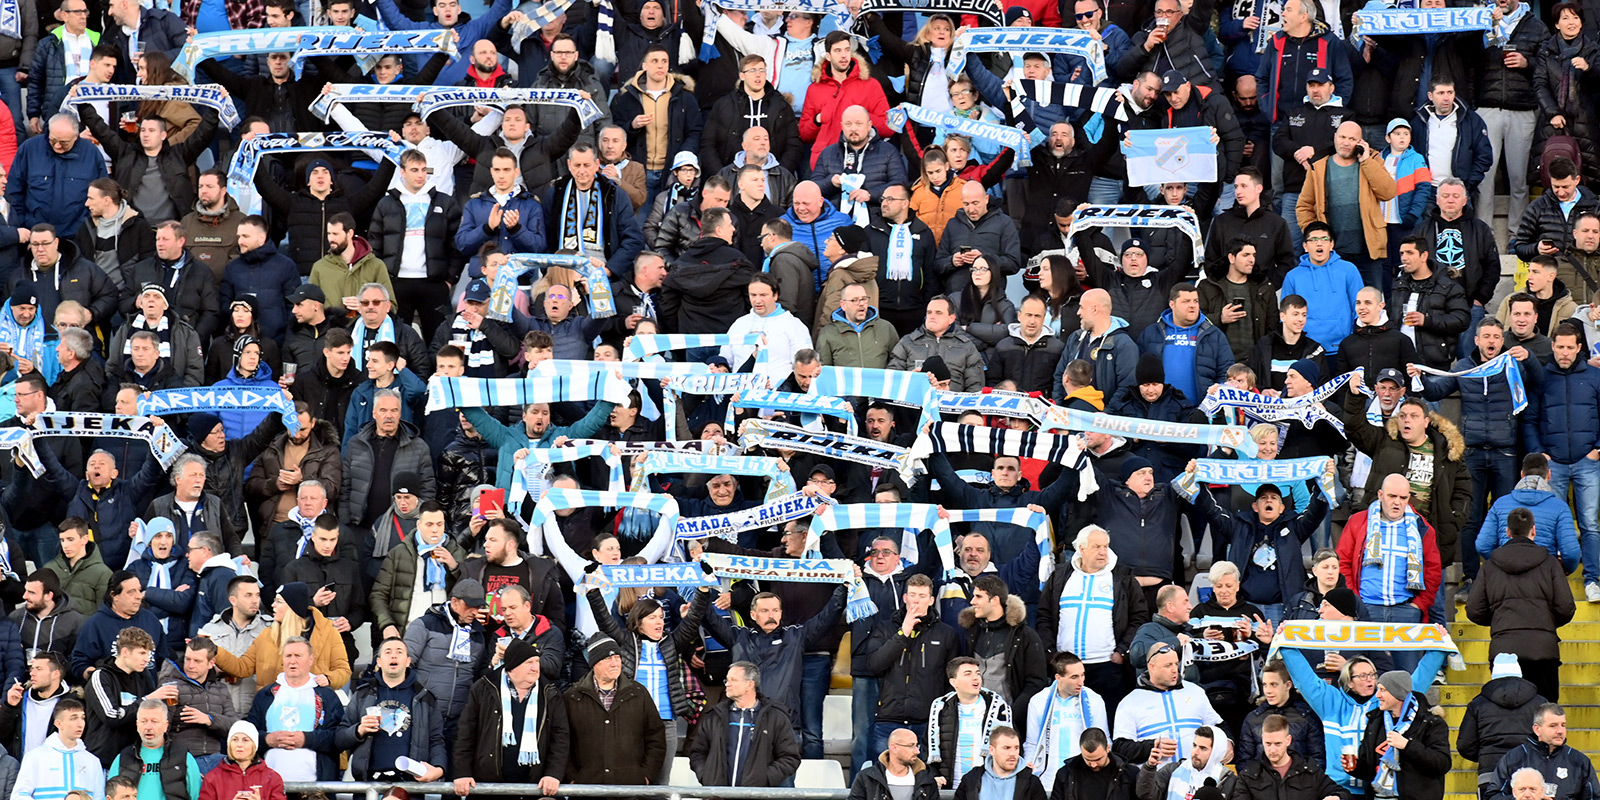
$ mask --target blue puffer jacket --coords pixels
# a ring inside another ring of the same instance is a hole
[[[1423,375],[1424,399],[1435,401],[1460,392],[1462,429],[1466,446],[1505,449],[1515,449],[1519,444],[1519,422],[1511,395],[1510,384],[1500,376],[1480,378],[1463,378]],[[1530,358],[1519,364],[1531,400],[1545,373],[1536,360]],[[1466,371],[1486,362],[1475,348],[1471,354],[1457,360],[1453,371]]]
[[[1534,515],[1535,541],[1561,560],[1565,572],[1570,573],[1577,567],[1580,557],[1580,549],[1573,516],[1567,502],[1550,491],[1547,481],[1534,484],[1534,478],[1525,476],[1511,495],[1496,499],[1487,514],[1476,540],[1476,550],[1486,561],[1497,547],[1509,540],[1506,533],[1509,513],[1516,508],[1526,508]]]
[[[801,243],[817,257],[819,264],[815,278],[815,289],[820,294],[822,286],[832,265],[830,260],[823,255],[827,239],[837,228],[854,224],[853,220],[838,210],[834,204],[825,200],[822,211],[814,221],[809,223],[799,220],[792,208],[783,215],[782,219],[790,225],[793,231],[793,241]]]
[[[1188,398],[1199,398],[1212,385],[1226,380],[1226,371],[1235,361],[1226,335],[1203,314],[1194,326],[1183,328],[1176,326],[1170,309],[1163,313],[1157,322],[1147,327],[1141,334],[1138,342],[1141,352],[1162,356],[1168,381]],[[1184,365],[1177,363],[1180,353],[1166,353],[1166,346],[1173,336],[1186,336],[1191,343],[1192,361],[1187,364],[1187,377],[1182,374]]]
[[[1165,386],[1155,401],[1145,401],[1137,384],[1120,388],[1118,395],[1107,397],[1107,412],[1114,415],[1155,421],[1176,422],[1190,421],[1196,414],[1195,405],[1189,401],[1183,392],[1170,384]],[[1182,472],[1188,461],[1203,456],[1204,452],[1198,445],[1147,440],[1130,440],[1131,453],[1149,460],[1153,466],[1155,479],[1159,482],[1170,481]]]
[[[538,199],[531,192],[523,191],[513,194],[503,207],[507,211],[519,211],[520,217],[516,230],[509,230],[504,226],[491,230],[486,226],[497,200],[487,190],[472,196],[464,206],[461,223],[456,233],[455,244],[457,250],[468,257],[474,256],[486,241],[494,240],[504,253],[545,253],[545,213]]]
[[[909,185],[905,160],[896,147],[888,140],[873,135],[861,155],[862,165],[858,172],[865,177],[864,188],[868,191],[874,203],[880,201],[883,189],[890,185]],[[820,175],[839,175],[845,172],[845,146],[842,140],[825,148],[818,157],[813,173]],[[831,180],[824,180],[819,182],[825,199],[838,205],[842,195],[842,187],[834,186]]]
[[[1580,360],[1564,370],[1553,362],[1544,366],[1543,384],[1539,390],[1529,392],[1530,402],[1522,417],[1522,430],[1526,452],[1543,452],[1556,462],[1565,465],[1574,464],[1600,446],[1600,370]]]
[[[1452,175],[1461,179],[1465,183],[1470,194],[1476,199],[1479,186],[1493,162],[1490,140],[1486,124],[1480,115],[1457,99],[1455,112],[1457,131],[1451,161]],[[1413,149],[1424,154],[1428,152],[1428,132],[1427,117],[1434,115],[1431,103],[1417,109],[1413,119]]]
[[[108,176],[105,160],[97,148],[86,140],[78,139],[69,153],[58,154],[50,147],[47,136],[34,136],[19,146],[13,161],[5,196],[12,210],[11,224],[18,227],[29,227],[41,223],[54,224],[61,239],[74,238],[88,213],[83,200],[91,181]]]
[[[298,267],[292,259],[280,253],[273,242],[269,241],[258,248],[242,254],[226,266],[218,292],[219,307],[228,308],[237,299],[253,295],[258,307],[258,321],[264,335],[282,346],[287,329],[289,316],[286,298],[296,290],[302,283]]]

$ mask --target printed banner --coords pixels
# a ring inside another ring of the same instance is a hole
[[[627,457],[654,452],[685,452],[712,455],[720,455],[738,452],[738,448],[729,442],[712,440],[683,440],[679,441],[654,441],[620,442],[616,443],[623,456]]]
[[[246,388],[203,388],[162,389],[140,395],[137,402],[137,413],[142,416],[156,415],[161,416],[193,413],[199,411],[209,412],[221,409],[276,412],[282,416],[285,428],[291,433],[298,433],[300,425],[293,403],[282,390],[265,391]]]
[[[916,104],[903,103],[888,112],[888,124],[891,129],[903,130],[908,119],[920,125],[936,128],[946,134],[957,133],[1004,148],[1010,148],[1016,155],[1017,165],[1024,167],[1031,166],[1031,141],[1027,131],[1017,128],[968,118],[923,108]]]
[[[1289,399],[1274,397],[1221,384],[1200,401],[1198,409],[1209,417],[1224,407],[1239,409],[1248,416],[1267,423],[1277,423],[1287,420],[1296,420],[1309,429],[1319,420],[1327,421],[1343,435],[1344,429],[1342,420],[1322,406],[1325,401],[1348,383],[1357,374],[1353,371],[1336,377],[1316,388],[1311,394]]]
[[[218,85],[140,85],[106,84],[80,82],[71,90],[70,103],[79,104],[108,101],[113,102],[136,100],[143,101],[175,101],[207,106],[218,112],[221,126],[230,129],[238,127],[240,120],[236,107],[225,89]]]
[[[413,103],[428,92],[442,87],[402,84],[371,84],[330,83],[310,106],[310,111],[324,121],[328,121],[334,106],[339,105],[377,103]]]
[[[1308,620],[1282,622],[1271,642],[1268,658],[1281,648],[1322,650],[1333,648],[1402,651],[1442,651],[1452,655],[1459,655],[1459,650],[1444,626],[1435,624]]]
[[[1128,182],[1130,186],[1145,186],[1176,182],[1212,183],[1217,181],[1217,145],[1211,141],[1213,135],[1210,127],[1197,126],[1154,130],[1131,130],[1126,133],[1127,139],[1122,146],[1127,166]]]
[[[991,22],[992,28],[971,28],[959,35],[952,47],[948,61],[950,74],[959,75],[965,68],[967,53],[998,52],[1016,54],[1029,52],[1070,54],[1083,58],[1090,66],[1095,85],[1105,81],[1107,77],[1103,42],[1084,30],[1034,27],[1004,27],[1004,21]],[[910,3],[918,0],[903,0]]]
[[[602,587],[685,587],[704,586],[715,587],[720,585],[716,575],[707,573],[698,562],[678,562],[637,565],[602,565],[590,576],[590,581]]]
[[[911,457],[909,450],[868,439],[827,432],[814,431],[783,423],[749,418],[739,425],[740,448],[747,451],[757,448],[800,451],[855,463],[897,471],[908,485],[912,483],[918,466]]]
[[[1196,459],[1196,471],[1182,473],[1175,483],[1175,488],[1188,499],[1193,500],[1202,485],[1213,484],[1236,485],[1272,483],[1287,493],[1291,484],[1302,484],[1311,479],[1316,478],[1330,507],[1336,503],[1333,476],[1329,470],[1333,460],[1324,456],[1282,460],[1246,460]]]
[[[592,99],[584,97],[581,90],[545,88],[438,88],[425,94],[414,103],[413,110],[425,117],[440,109],[474,105],[552,105],[570,107],[578,112],[581,125],[586,128],[601,118],[601,113],[598,106]]]
[[[355,56],[364,71],[368,71],[380,56],[388,54],[423,54],[446,53],[452,61],[458,58],[455,31],[446,29],[371,32],[356,28],[339,28],[332,31],[310,32],[302,34],[292,60],[298,78],[306,58],[318,56]]]
[[[1254,4],[1253,14],[1260,20],[1260,24],[1256,31],[1255,46],[1255,52],[1259,54],[1264,53],[1268,48],[1274,35],[1282,30],[1283,26],[1282,14],[1282,0],[1253,0]],[[1251,14],[1236,18],[1243,19]]]
[[[1013,392],[992,391],[970,393],[943,391],[935,393],[942,414],[958,415],[970,411],[975,411],[985,416],[999,416],[1032,420],[1037,423],[1051,404],[1044,399]]]
[[[154,456],[165,470],[170,468],[176,459],[187,447],[169,425],[157,423],[159,418],[151,416],[129,416],[106,414],[59,412],[48,412],[37,415],[33,430],[33,436],[100,436],[141,439],[147,442]]]
[[[603,401],[619,404],[626,402],[632,387],[615,373],[607,372],[575,377],[564,376],[490,379],[434,376],[428,381],[429,392],[425,412],[430,413],[449,408],[505,406],[523,407],[532,403]]]
[[[314,40],[322,35],[353,34],[365,33],[358,28],[338,26],[306,26],[304,27],[268,28],[200,33],[191,36],[172,65],[173,69],[191,83],[195,82],[197,65],[207,59],[277,52],[297,52],[303,39],[309,35]],[[295,61],[297,78],[300,62]]]
[[[1068,233],[1068,257],[1074,264],[1080,260],[1075,239],[1078,233],[1090,227],[1161,228],[1176,228],[1190,236],[1193,247],[1195,271],[1200,269],[1204,248],[1201,240],[1198,219],[1192,211],[1180,206],[1128,205],[1087,205],[1080,207],[1074,212]]]

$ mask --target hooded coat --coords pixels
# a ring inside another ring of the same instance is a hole
[[[571,783],[601,783],[615,785],[648,785],[659,775],[666,755],[663,724],[654,701],[644,686],[628,678],[619,677],[609,710],[601,702],[593,673],[590,672],[564,693],[567,715],[572,731],[566,778]]]
[[[1439,555],[1446,564],[1455,558],[1457,539],[1468,517],[1472,491],[1471,480],[1465,462],[1466,446],[1459,429],[1455,424],[1435,412],[1429,412],[1427,434],[1433,449],[1433,478],[1427,513],[1422,515],[1436,533]],[[1366,490],[1368,497],[1377,497],[1384,478],[1392,474],[1407,475],[1411,449],[1400,439],[1398,418],[1392,415],[1381,429],[1367,423],[1364,414],[1356,414],[1346,421],[1346,431],[1353,445],[1372,459]]]
[[[410,620],[420,558],[417,536],[407,536],[399,545],[390,550],[384,559],[380,572],[371,592],[371,606],[375,624],[381,632],[391,625],[403,632]],[[466,560],[466,554],[452,538],[445,536],[440,543],[455,561],[455,566],[446,570],[446,590],[460,578],[461,564]]]
[[[867,654],[866,670],[879,678],[880,695],[876,718],[880,723],[893,722],[916,726],[927,722],[932,702],[948,692],[949,685],[945,676],[945,665],[962,651],[957,631],[940,620],[935,607],[931,608],[919,619],[909,637],[900,632],[907,612],[904,608],[875,626],[872,636],[883,644]]]
[[[866,109],[879,136],[888,137],[897,133],[887,125],[888,102],[882,86],[870,76],[871,71],[861,52],[856,52],[852,65],[842,81],[833,77],[831,65],[821,58],[812,69],[812,82],[807,90],[798,120],[801,138],[811,143],[810,164],[814,167],[823,150],[838,141],[842,132],[842,114],[845,109],[859,105]]]
[[[1496,549],[1481,568],[1466,604],[1466,613],[1471,622],[1490,627],[1490,658],[1505,652],[1533,660],[1560,659],[1559,628],[1572,620],[1576,609],[1567,577],[1560,564],[1544,547],[1528,539],[1516,538]]]
[[[667,77],[668,86],[663,97],[667,105],[665,122],[667,126],[664,153],[658,155],[665,159],[663,167],[669,166],[675,154],[684,151],[696,153],[700,150],[703,122],[700,104],[694,95],[694,80],[680,74],[669,73]],[[647,112],[645,107],[656,108],[657,101],[649,99],[643,70],[621,85],[611,105],[614,119],[630,121]],[[629,150],[633,159],[649,168],[651,155],[649,145],[652,130],[659,125],[659,121],[641,128],[626,125]]]
[[[1533,514],[1535,525],[1534,541],[1552,555],[1559,558],[1564,574],[1569,573],[1579,565],[1580,547],[1570,506],[1550,489],[1548,481],[1530,476],[1523,478],[1509,495],[1496,499],[1485,516],[1483,523],[1476,535],[1475,546],[1482,559],[1487,561],[1497,548],[1508,542],[1508,516],[1515,508],[1526,508]],[[1531,486],[1529,481],[1538,481]]]
[[[1467,705],[1457,732],[1456,750],[1464,760],[1477,762],[1480,782],[1491,777],[1502,757],[1526,741],[1537,709],[1546,702],[1532,682],[1516,674],[1491,679]]]

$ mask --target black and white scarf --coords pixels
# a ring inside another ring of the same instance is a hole
[[[598,183],[586,192],[577,188],[574,182],[569,181],[563,195],[561,220],[558,238],[560,249],[585,254],[603,254],[603,206],[601,200],[601,188]]]
[[[151,331],[157,334],[160,339],[159,348],[159,355],[161,359],[170,359],[172,355],[170,338],[170,321],[168,316],[163,315],[156,327],[150,327],[143,314],[133,318],[130,322],[131,331]],[[131,356],[131,335],[124,340],[123,356]]]
[[[487,338],[481,331],[470,327],[463,316],[457,314],[452,322],[449,343],[461,348],[466,355],[466,365],[467,369],[488,367],[494,365],[495,353]]]

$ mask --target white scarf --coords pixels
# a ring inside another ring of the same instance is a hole
[[[910,280],[912,276],[912,238],[908,223],[892,224],[888,253],[887,276],[889,280]]]
[[[512,728],[513,717],[511,705],[512,694],[508,678],[502,670],[501,685],[500,689],[502,721],[502,746],[518,745],[518,765],[531,766],[541,763],[537,741],[537,720],[539,709],[538,684],[530,687],[525,709],[520,742]]]
[[[364,350],[367,327],[364,321],[354,328],[352,332],[353,343],[352,354],[353,363],[360,372],[365,370]],[[393,318],[386,316],[379,328],[375,342],[396,342]]]
[[[1226,734],[1219,726],[1210,726],[1213,736],[1212,749],[1205,768],[1195,769],[1191,757],[1179,762],[1171,775],[1165,800],[1192,800],[1196,790],[1202,787],[1208,778],[1220,786],[1226,769],[1223,763],[1229,744]],[[1193,735],[1191,734],[1191,754],[1193,750]]]

